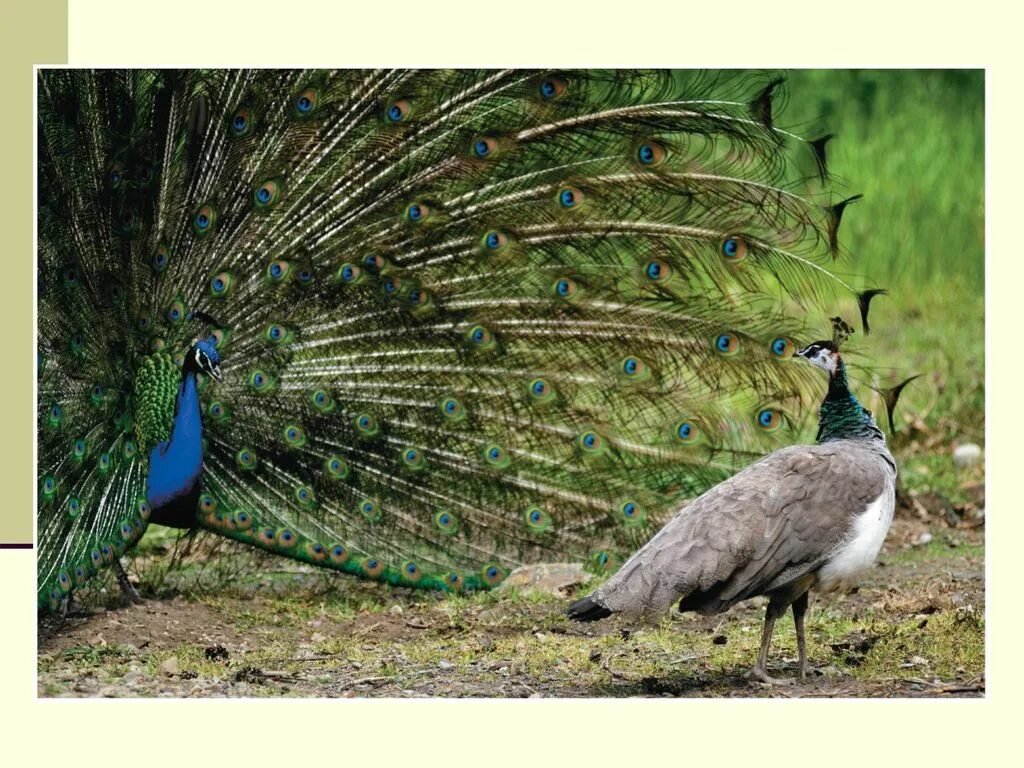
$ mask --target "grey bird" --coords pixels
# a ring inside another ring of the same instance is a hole
[[[758,660],[747,676],[769,683],[780,683],[767,674],[767,658],[775,621],[792,606],[797,635],[800,679],[806,677],[807,659],[804,623],[810,589],[823,594],[847,587],[874,562],[890,526],[895,506],[896,464],[872,416],[849,390],[845,366],[838,349],[849,328],[836,319],[836,339],[815,342],[795,353],[829,374],[829,390],[820,408],[817,445],[795,446],[775,451],[716,486],[681,510],[598,590],[569,606],[568,617],[581,621],[599,620],[614,613],[653,618],[678,600],[680,612],[693,611],[703,615],[719,613],[748,598],[761,595],[769,597]]]

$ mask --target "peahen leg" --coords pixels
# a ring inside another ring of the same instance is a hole
[[[767,674],[767,659],[775,622],[780,616],[784,614],[788,606],[786,602],[771,600],[767,606],[759,656],[755,666],[747,673],[746,677],[755,679],[768,684],[789,684],[790,681],[773,678]]]
[[[137,604],[142,604],[143,600],[137,591],[131,584],[125,571],[119,559],[115,558],[113,563],[118,584],[124,596],[130,603]]]
[[[809,603],[809,592],[806,592],[792,603],[792,609],[797,637],[799,660],[799,676],[802,681],[806,679],[807,657],[804,619]]]

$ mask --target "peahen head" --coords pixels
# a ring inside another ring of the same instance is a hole
[[[193,346],[185,357],[183,368],[184,374],[193,371],[205,373],[217,381],[221,381],[220,362],[220,355],[211,340],[199,340]]]
[[[824,370],[832,377],[838,372],[842,364],[838,346],[832,340],[822,340],[814,342],[795,353],[796,355],[805,359],[813,365]]]

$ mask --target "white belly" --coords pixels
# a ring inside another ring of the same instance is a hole
[[[895,503],[894,494],[886,492],[873,502],[854,520],[849,533],[818,572],[817,590],[825,592],[850,586],[856,577],[872,565],[880,550],[892,521]]]

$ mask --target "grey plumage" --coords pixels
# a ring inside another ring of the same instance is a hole
[[[569,607],[570,618],[592,621],[616,613],[649,618],[657,616],[678,600],[680,610],[715,615],[748,598],[761,595],[770,597],[759,659],[751,675],[769,682],[765,664],[774,621],[792,605],[797,626],[801,676],[805,675],[806,655],[803,626],[809,590],[827,592],[846,586],[875,559],[891,522],[895,501],[896,466],[881,432],[847,388],[845,370],[836,347],[821,341],[797,353],[830,373],[830,388],[820,413],[822,442],[812,446],[793,446],[776,451],[711,489],[681,510],[611,578],[594,593]]]

